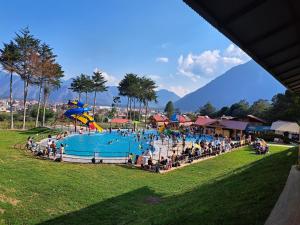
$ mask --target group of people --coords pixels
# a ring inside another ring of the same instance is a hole
[[[269,152],[269,148],[268,144],[262,139],[258,138],[253,142],[252,146],[256,153],[257,154],[265,154]]]
[[[59,159],[61,161],[63,161],[63,156],[65,148],[64,144],[62,142],[59,147],[57,147],[55,142],[52,138],[50,134],[48,137],[47,145],[45,150],[44,155],[47,155],[49,159],[51,155],[53,156],[53,160],[57,160],[58,158],[56,156],[58,151],[60,156]],[[56,139],[59,140],[61,139]]]

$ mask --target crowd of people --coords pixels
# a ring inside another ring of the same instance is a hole
[[[29,136],[27,139],[26,147],[27,149],[32,151],[33,152],[38,156],[47,156],[50,160],[51,156],[53,160],[59,161],[63,161],[63,155],[65,151],[65,147],[63,143],[62,143],[58,146],[56,145],[56,141],[61,140],[69,135],[68,134],[67,132],[66,132],[62,132],[64,133],[58,133],[54,139],[50,134],[49,136],[48,134],[47,143],[44,149],[34,141],[33,137]],[[57,155],[59,152],[59,157],[57,157]]]
[[[151,140],[161,141],[161,145],[171,144],[171,149],[177,148],[177,151],[173,150],[171,155],[167,156],[161,156],[159,160],[154,160],[152,150],[155,150],[154,146],[150,145],[150,149],[148,149],[140,155],[130,154],[128,162],[130,164],[135,164],[140,166],[145,169],[156,171],[163,170],[167,170],[173,167],[177,167],[181,165],[186,163],[190,163],[194,160],[209,156],[215,156],[246,144],[251,144],[251,136],[245,137],[241,140],[234,141],[230,138],[217,135],[213,136],[199,134],[189,133],[171,132],[169,133],[151,134],[150,139]],[[181,151],[178,151],[180,147]]]

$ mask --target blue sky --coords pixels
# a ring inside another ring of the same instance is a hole
[[[14,37],[16,31],[28,26],[35,36],[50,45],[58,56],[58,62],[62,65],[67,79],[83,73],[90,74],[97,68],[103,71],[110,85],[116,85],[125,74],[131,72],[152,77],[156,81],[159,87],[173,91],[182,96],[204,85],[233,66],[249,61],[249,57],[209,24],[182,1],[178,0],[112,0],[108,1],[100,0],[42,0],[11,0],[1,2],[0,27],[0,43],[7,42]]]

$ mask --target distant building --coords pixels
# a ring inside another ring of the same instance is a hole
[[[203,134],[215,135],[216,134],[224,136],[229,137],[235,138],[240,137],[245,134],[248,123],[249,122],[240,121],[225,119],[213,119],[207,116],[199,116],[195,122],[193,126],[197,127],[199,132]]]
[[[150,118],[150,123],[151,123],[153,127],[159,127],[165,125],[166,125],[170,122],[168,117],[162,114],[158,113],[156,114],[155,114],[151,116],[150,116],[149,120]]]
[[[273,122],[271,126],[271,130],[274,130],[275,133],[278,134],[288,137],[290,139],[299,140],[299,128],[300,130],[298,123],[294,122],[284,121],[278,120],[280,121]]]

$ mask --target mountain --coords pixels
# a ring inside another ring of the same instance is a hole
[[[266,99],[270,100],[275,94],[284,92],[285,88],[272,76],[255,62],[252,60],[244,64],[232,68],[206,85],[187,95],[175,102],[175,107],[184,112],[191,111],[195,111],[208,102],[212,103],[215,107],[220,108],[223,106],[228,106],[242,99],[246,99],[250,104],[259,99]]]
[[[72,79],[64,80],[63,81],[60,88],[51,92],[49,99],[50,102],[62,103],[66,102],[70,99],[74,99],[78,97],[78,94],[73,92],[69,89]],[[158,103],[151,103],[150,107],[160,108],[164,107],[169,100],[176,102],[180,98],[174,93],[164,89],[162,89],[157,91]],[[113,96],[118,96],[118,90],[117,86],[109,86],[107,91],[102,93],[97,93],[97,105],[103,105],[108,106],[112,104]],[[0,71],[0,98],[8,98],[9,94],[9,82],[10,76]],[[23,98],[23,81],[17,76],[13,76],[13,94],[14,98],[19,99]],[[38,98],[38,88],[35,86],[29,86],[28,99],[32,100]],[[127,101],[127,97],[121,97],[121,104],[126,106]],[[91,105],[93,98],[90,94],[88,100]],[[82,94],[82,99],[86,97]]]

